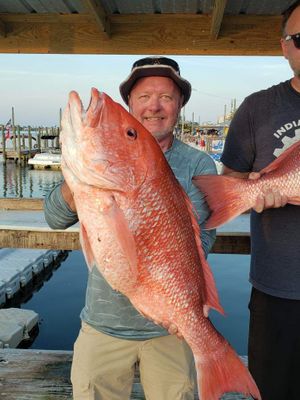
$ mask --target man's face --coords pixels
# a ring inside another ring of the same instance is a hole
[[[282,49],[284,57],[288,60],[291,67],[295,75],[300,79],[300,49],[296,48],[292,40],[287,41],[281,38]],[[291,34],[289,35],[295,34],[300,32],[300,5],[293,12],[287,22],[285,29],[285,34]]]
[[[130,111],[135,118],[144,125],[157,140],[160,141],[171,135],[176,124],[177,120],[182,104],[183,98],[178,87],[172,79],[166,77],[152,76],[138,79],[131,91],[129,98],[129,107]]]

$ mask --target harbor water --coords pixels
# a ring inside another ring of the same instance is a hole
[[[30,347],[34,349],[65,350],[72,350],[74,342],[77,336],[80,326],[79,314],[84,304],[87,275],[87,268],[81,251],[71,251],[60,263],[28,296],[16,300],[14,306],[33,310],[39,314],[40,318],[38,331]],[[250,255],[230,255],[210,254],[208,260],[214,274],[220,298],[221,303],[226,313],[225,317],[211,310],[210,317],[215,326],[232,345],[240,355],[247,355],[247,338],[249,314],[248,309],[248,303],[250,292],[250,285],[248,281]],[[61,172],[48,170],[32,170],[25,166],[19,166],[12,162],[5,164],[0,163],[0,198],[9,198],[23,197],[30,198],[43,198],[62,178]]]

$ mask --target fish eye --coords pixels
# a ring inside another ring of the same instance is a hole
[[[132,140],[136,140],[137,138],[137,133],[135,129],[133,128],[129,128],[127,131],[127,136]]]

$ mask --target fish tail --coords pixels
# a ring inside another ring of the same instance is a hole
[[[236,392],[241,393],[247,396],[251,395],[254,399],[261,400],[260,394],[256,384],[249,371],[235,352],[228,343],[224,345],[221,355],[220,353],[215,357],[211,357],[203,361],[203,357],[198,357],[194,354],[198,378],[199,398],[203,400],[219,400],[225,392]]]
[[[193,177],[193,182],[205,196],[206,200],[211,211],[211,214],[205,226],[205,229],[212,229],[224,224],[249,209],[252,205],[250,201],[249,193],[247,193],[246,186],[246,180],[249,184],[249,181],[244,179],[229,176],[211,175],[205,175]]]

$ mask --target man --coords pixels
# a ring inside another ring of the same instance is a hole
[[[147,400],[194,400],[194,375],[193,356],[185,341],[169,333],[176,333],[176,327],[172,326],[161,327],[141,316],[126,297],[115,291],[108,285],[96,267],[89,274],[85,306],[81,312],[82,328],[75,344],[71,377],[73,386],[74,400],[96,399],[107,400],[124,400],[130,397],[134,373],[134,365],[139,362],[141,380]],[[189,146],[174,138],[173,131],[181,109],[190,98],[191,86],[189,82],[181,77],[179,67],[174,60],[164,57],[148,57],[135,62],[129,76],[120,86],[120,92],[131,113],[146,127],[157,140],[177,178],[191,199],[199,217],[199,225],[203,227],[209,213],[203,197],[192,183],[192,176],[203,174],[216,174],[215,163],[208,155]],[[52,228],[66,228],[77,221],[76,207],[69,189],[65,182],[51,192],[45,201],[45,213],[46,219]],[[203,229],[201,236],[204,251],[207,255],[215,239],[215,233]]]
[[[300,207],[287,204],[287,198],[281,194],[277,188],[266,192],[264,196],[258,199],[255,207],[251,214],[251,241],[252,245],[251,256],[250,281],[253,286],[249,305],[250,313],[249,339],[248,346],[249,368],[260,390],[263,400],[300,400],[299,378],[300,374],[300,264]],[[283,32],[281,44],[284,57],[288,60],[294,75],[292,79],[251,95],[244,100],[235,115],[230,126],[223,154],[221,159],[224,165],[223,173],[243,177],[248,176],[252,179],[257,179],[261,174],[252,171],[259,171],[271,162],[294,141],[300,140],[300,2],[299,0],[283,13]]]

